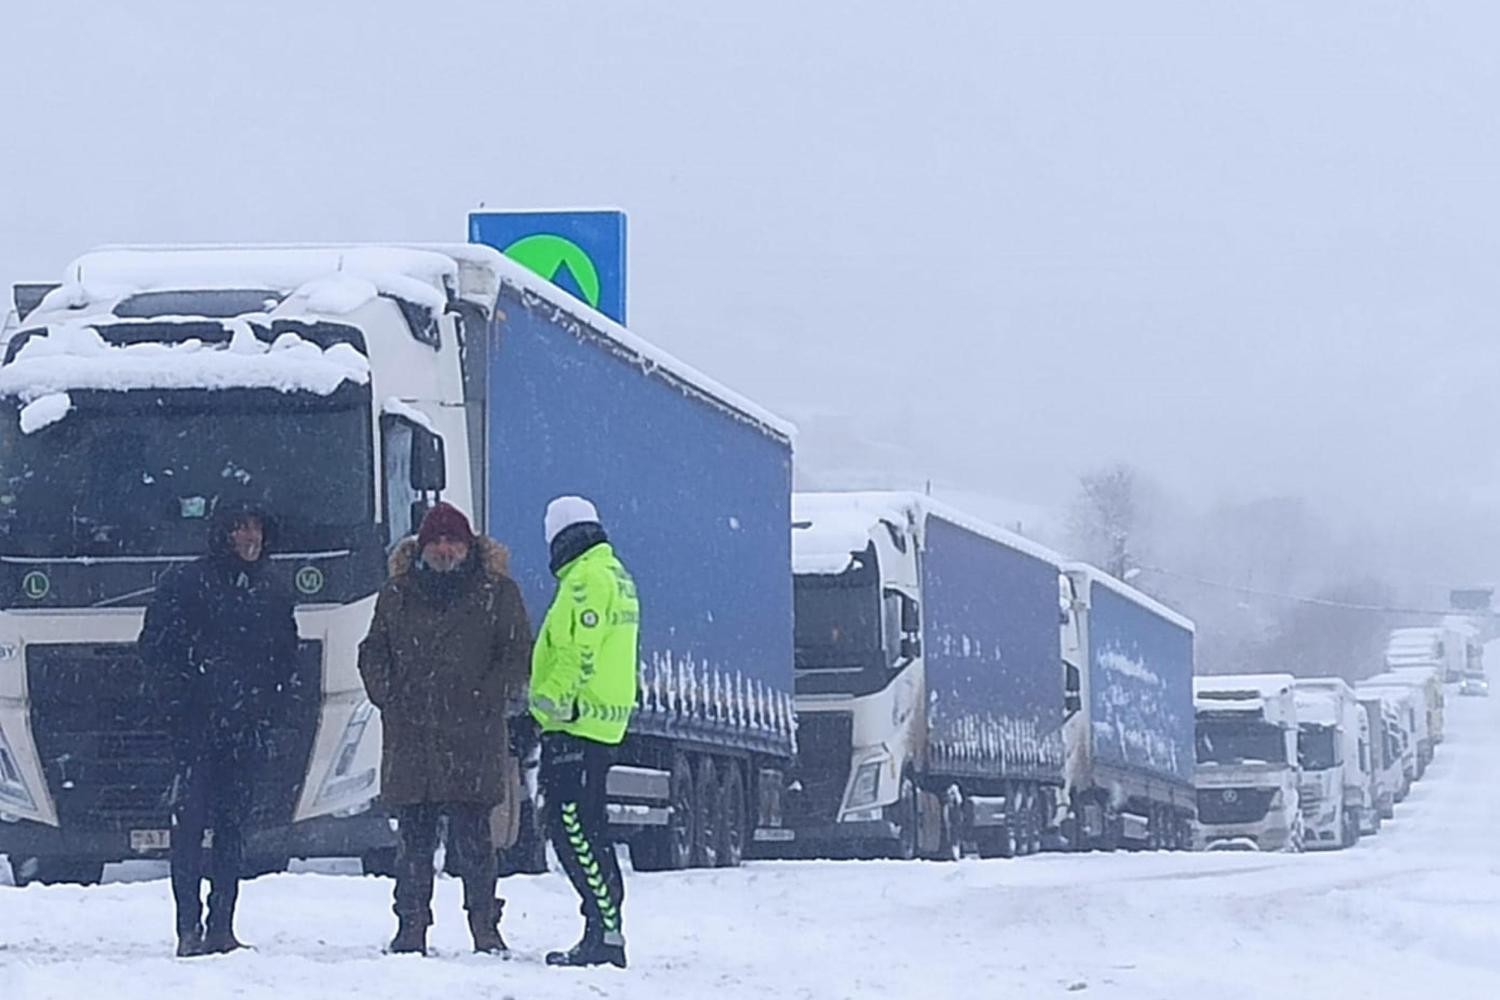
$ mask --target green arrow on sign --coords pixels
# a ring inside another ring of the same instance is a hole
[[[535,234],[521,239],[505,248],[504,254],[549,281],[554,281],[559,271],[565,267],[571,272],[589,305],[597,309],[600,297],[600,279],[594,262],[582,248],[566,238],[552,234]]]

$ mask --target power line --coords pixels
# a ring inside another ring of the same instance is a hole
[[[1142,571],[1179,579],[1201,585],[1263,598],[1335,609],[1387,614],[1397,614],[1436,617],[1446,617],[1452,615],[1472,617],[1496,617],[1497,612],[1489,610],[1468,611],[1452,608],[1439,610],[1359,603],[1275,592],[1210,580],[1158,567],[1140,565],[1132,568]]]

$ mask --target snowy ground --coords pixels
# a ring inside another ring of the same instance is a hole
[[[1345,853],[1298,856],[1136,854],[939,863],[763,863],[732,871],[628,877],[626,917],[633,966],[627,971],[562,972],[541,965],[542,951],[574,940],[578,917],[561,876],[509,879],[502,889],[511,900],[505,930],[518,956],[508,963],[469,955],[456,882],[440,882],[434,958],[387,957],[379,951],[392,930],[388,881],[306,871],[257,880],[244,892],[240,930],[256,952],[187,962],[170,959],[172,918],[167,884],[159,878],[93,887],[0,888],[0,998],[79,997],[104,986],[116,1000],[137,996],[400,997],[439,995],[478,997],[722,998],[1027,997],[1078,995],[1117,998],[1401,997],[1490,998],[1500,996],[1500,734],[1500,699],[1449,699],[1448,737],[1432,769],[1380,835]]]

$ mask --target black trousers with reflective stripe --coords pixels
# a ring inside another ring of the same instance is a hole
[[[561,733],[549,733],[542,736],[541,784],[544,796],[548,831],[558,856],[581,902],[580,910],[586,920],[585,936],[596,938],[621,933],[624,886],[614,845],[608,830],[606,781],[614,749],[607,745]]]

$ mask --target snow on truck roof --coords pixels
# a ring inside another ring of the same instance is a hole
[[[283,392],[306,391],[328,396],[347,380],[363,385],[370,377],[369,361],[354,346],[343,342],[324,348],[288,331],[268,341],[257,337],[248,319],[225,320],[232,333],[227,343],[213,347],[196,338],[173,344],[154,342],[119,345],[106,343],[96,329],[81,323],[50,327],[47,334],[28,338],[10,362],[0,367],[0,396],[17,398],[26,405],[22,412],[22,430],[29,434],[61,419],[71,407],[69,390],[186,389],[268,388]]]
[[[1284,697],[1293,687],[1296,679],[1289,673],[1270,674],[1212,675],[1194,676],[1193,683],[1195,708],[1221,711],[1258,710],[1263,702]]]
[[[1150,611],[1158,616],[1191,633],[1196,633],[1195,622],[1148,595],[1134,588],[1101,569],[1090,564],[1081,562],[1070,562],[1063,567],[1067,572],[1081,574],[1092,584],[1100,585],[1121,597]]]
[[[844,492],[798,492],[792,496],[794,573],[806,575],[835,575],[849,568],[853,553],[864,549],[869,543],[872,529],[883,519],[903,528],[908,523],[918,524],[920,533],[927,517],[936,518],[1061,569],[1063,558],[1044,546],[955,509],[923,494],[899,491],[852,491]]]
[[[552,304],[555,319],[569,317],[595,331],[644,369],[663,371],[715,403],[790,443],[796,436],[795,426],[652,344],[491,247],[478,244],[417,243],[385,245],[345,244],[231,245],[139,247],[106,247],[84,254],[69,265],[65,284],[48,295],[28,321],[47,323],[47,313],[98,315],[132,294],[165,290],[267,288],[305,296],[308,309],[342,315],[383,293],[441,312],[451,296],[473,304],[492,316],[502,284]]]
[[[1300,677],[1294,687],[1294,696],[1299,722],[1326,725],[1338,725],[1341,721],[1341,704],[1346,702],[1335,688],[1319,686],[1305,687]],[[1352,701],[1352,692],[1348,700]]]

